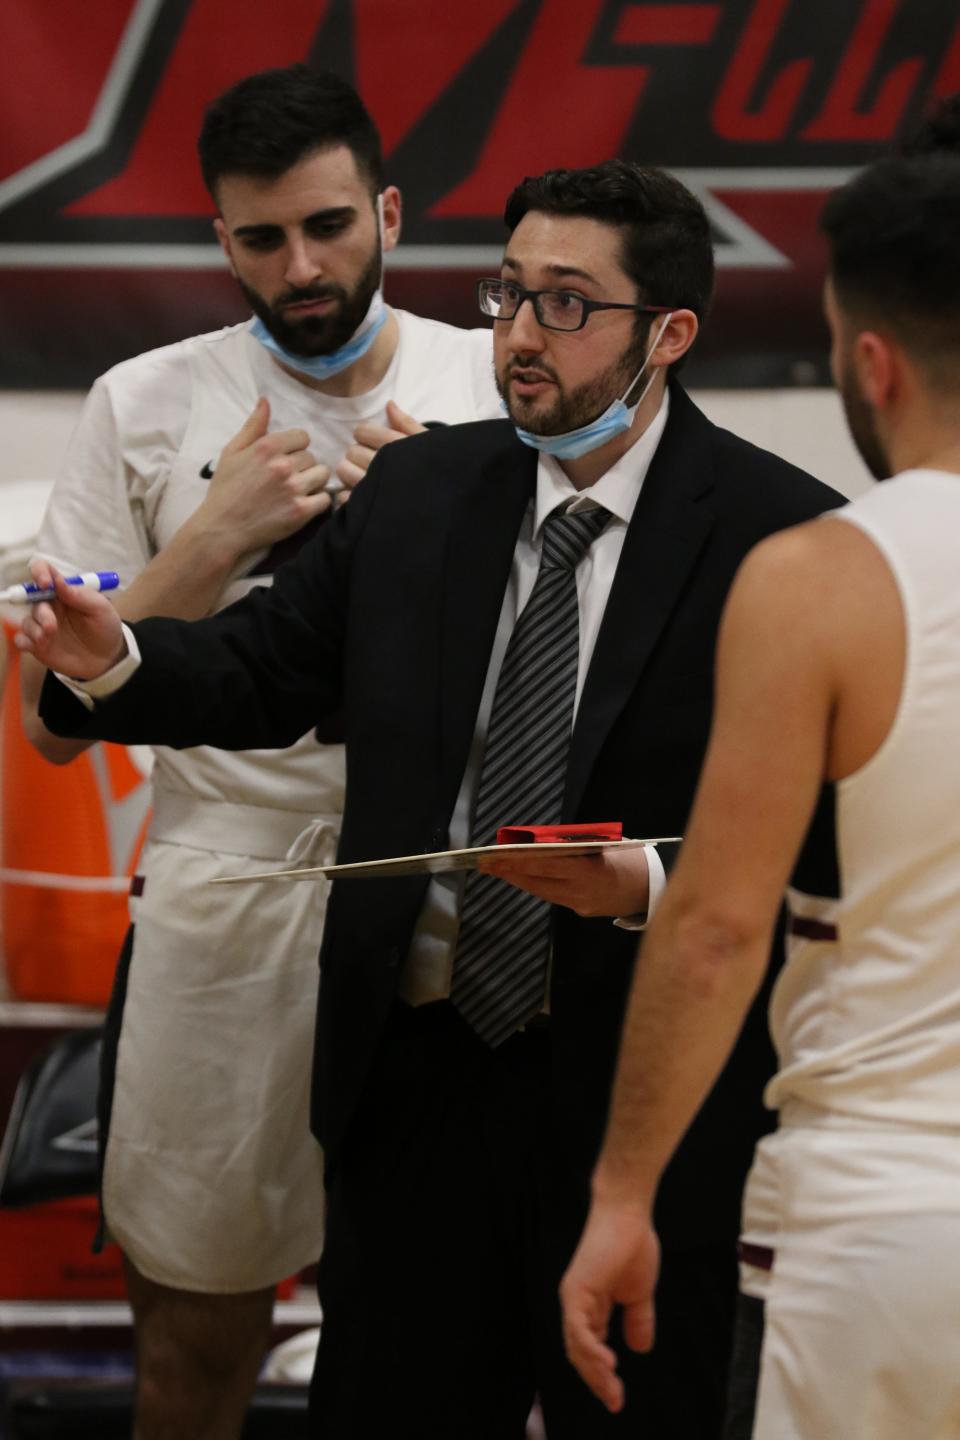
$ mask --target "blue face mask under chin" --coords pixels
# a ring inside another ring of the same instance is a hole
[[[330,354],[308,357],[295,354],[282,347],[259,318],[255,319],[250,332],[272,355],[290,369],[318,380],[326,380],[346,369],[368,352],[387,317],[382,291],[379,287],[374,293],[364,319],[351,338],[337,350]]]
[[[556,435],[541,435],[515,426],[516,435],[525,445],[560,459],[577,459],[591,452],[629,429],[640,405],[648,392],[655,378],[655,372],[650,375],[637,400],[628,408],[624,400],[642,377],[672,316],[668,314],[664,319],[640,370],[627,387],[623,395],[611,402],[602,414],[589,423],[574,430]]]

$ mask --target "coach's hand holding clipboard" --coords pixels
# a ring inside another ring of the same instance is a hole
[[[505,827],[498,832],[498,849],[477,859],[477,868],[548,902],[568,907],[582,916],[643,916],[648,909],[649,879],[647,859],[642,842],[632,844],[622,840],[622,825],[618,823],[532,827]],[[587,835],[609,842],[590,854],[565,854],[553,845],[538,852],[537,848],[514,851],[511,845],[527,835],[539,841],[586,839]]]

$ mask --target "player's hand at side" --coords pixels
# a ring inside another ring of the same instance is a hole
[[[616,1370],[616,1354],[606,1342],[611,1315],[616,1304],[624,1307],[623,1325],[625,1341],[632,1349],[643,1352],[652,1349],[655,1329],[654,1294],[659,1267],[659,1244],[650,1222],[649,1207],[640,1203],[594,1200],[583,1236],[560,1285],[566,1355],[590,1389],[613,1414],[623,1410],[624,1385]]]
[[[204,500],[196,512],[192,522],[213,538],[219,537],[238,556],[285,538],[331,506],[332,498],[325,487],[332,476],[328,466],[318,464],[308,448],[309,436],[300,428],[269,433],[270,402],[262,397],[238,433],[224,446]]]
[[[612,847],[595,854],[567,857],[555,851],[546,852],[541,856],[532,851],[512,856],[508,853],[484,856],[478,863],[478,868],[551,903],[569,907],[582,916],[633,916],[647,911],[649,892],[649,875],[646,857],[642,847],[619,849]]]
[[[119,616],[106,596],[85,587],[67,585],[58,571],[45,562],[39,561],[30,566],[33,580],[43,588],[56,587],[56,600],[33,604],[13,640],[17,648],[36,657],[43,665],[76,679],[89,680],[97,678],[123,659],[127,652]]]
[[[354,434],[355,443],[348,448],[335,473],[344,488],[337,494],[336,503],[341,505],[348,499],[351,491],[364,477],[376,453],[387,444],[424,431],[426,427],[407,414],[391,400],[387,406],[387,424],[362,423],[356,427]]]

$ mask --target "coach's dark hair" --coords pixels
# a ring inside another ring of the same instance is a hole
[[[369,180],[372,195],[382,189],[382,159],[380,139],[369,113],[353,87],[332,73],[299,64],[249,75],[215,99],[205,112],[198,142],[201,169],[206,186],[215,200],[218,180],[229,174],[276,178],[315,150],[344,145],[352,152],[359,172]]]
[[[703,205],[679,180],[662,170],[617,158],[586,169],[553,170],[536,177],[528,177],[515,188],[507,202],[503,219],[511,233],[529,211],[565,216],[583,216],[617,228],[621,235],[623,271],[637,284],[640,303],[691,309],[702,323],[708,311],[713,288],[714,262],[710,224]]]
[[[932,382],[955,390],[960,384],[960,156],[944,150],[909,156],[896,156],[874,163],[829,197],[822,214],[821,226],[828,239],[831,253],[831,277],[839,305],[857,324],[888,331],[923,365]]]

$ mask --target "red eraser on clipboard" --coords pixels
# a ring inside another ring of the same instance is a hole
[[[496,835],[496,844],[501,845],[531,843],[549,843],[585,841],[620,841],[623,837],[623,822],[603,822],[554,825],[506,826],[498,828]]]

